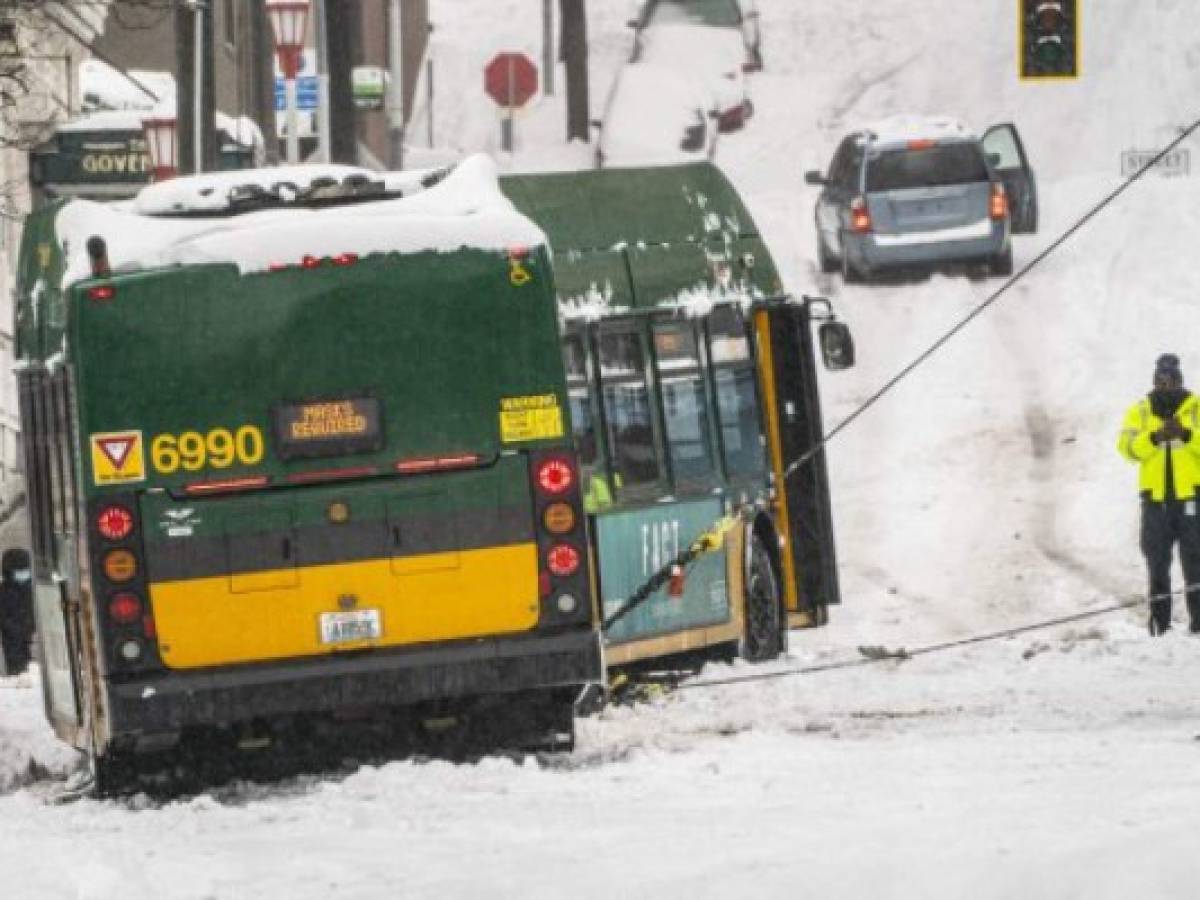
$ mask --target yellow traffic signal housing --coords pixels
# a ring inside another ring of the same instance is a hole
[[[1061,79],[1078,77],[1080,57],[1079,22],[1079,0],[1019,0],[1019,74],[1022,79]]]

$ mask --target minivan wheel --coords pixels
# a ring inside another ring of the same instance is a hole
[[[992,258],[990,265],[990,271],[993,276],[1000,277],[1010,277],[1013,273],[1014,268],[1012,250],[1011,245],[1002,253]]]
[[[868,277],[866,273],[854,267],[849,261],[847,253],[843,250],[841,261],[841,265],[843,281],[847,284],[856,284],[865,282]]]
[[[817,244],[819,265],[821,273],[833,273],[839,271],[839,260],[831,255],[826,247],[824,240],[818,233]]]

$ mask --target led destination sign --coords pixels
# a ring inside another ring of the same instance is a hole
[[[330,456],[375,451],[383,446],[380,400],[373,397],[354,397],[281,404],[276,407],[274,414],[275,434],[280,456],[286,459]]]

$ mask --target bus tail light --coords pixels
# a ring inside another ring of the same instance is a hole
[[[589,568],[587,564],[588,542],[581,490],[582,486],[579,465],[571,449],[561,447],[531,451],[528,463],[534,532],[538,562],[539,628],[579,627],[591,623],[594,613]]]
[[[138,573],[138,566],[136,557],[129,549],[117,549],[106,552],[101,563],[105,577],[111,582],[119,584],[130,580]]]
[[[859,196],[852,199],[850,204],[851,230],[855,233],[864,234],[872,231],[873,225],[865,198]]]
[[[575,484],[576,480],[574,468],[571,462],[565,457],[553,456],[542,460],[538,465],[535,474],[535,479],[539,488],[543,493],[554,496],[566,494]]]
[[[131,592],[119,592],[110,598],[108,606],[109,617],[116,623],[122,625],[129,625],[137,622],[142,618],[143,606],[137,595]]]
[[[570,532],[575,526],[576,518],[574,510],[568,502],[557,501],[546,507],[542,514],[542,523],[546,530],[552,534],[561,535]]]
[[[580,567],[581,553],[570,544],[555,544],[546,554],[546,561],[550,574],[556,577],[567,577],[576,573]]]
[[[123,506],[112,504],[102,508],[96,517],[96,527],[101,536],[107,541],[122,541],[132,533],[134,526],[133,514]]]
[[[94,302],[104,302],[111,301],[116,295],[116,287],[110,284],[92,286],[87,291],[87,298]]]
[[[459,454],[435,457],[424,457],[403,459],[396,462],[394,467],[396,471],[402,474],[419,474],[438,471],[444,471],[474,467],[480,465],[484,459],[478,454],[464,453]]]
[[[1002,184],[993,182],[992,186],[989,207],[989,215],[992,220],[1000,220],[1004,219],[1008,216],[1009,212],[1006,192]]]

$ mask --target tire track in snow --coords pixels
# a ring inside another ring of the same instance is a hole
[[[1030,515],[1030,527],[1034,548],[1051,564],[1107,598],[1124,599],[1128,593],[1126,587],[1112,578],[1097,572],[1094,567],[1064,547],[1057,534],[1056,522],[1062,483],[1058,454],[1061,443],[1058,426],[1043,400],[1041,384],[1042,378],[1031,355],[1028,335],[1007,312],[1002,310],[996,321],[1002,337],[1002,345],[1008,349],[1016,379],[1024,398],[1024,424],[1029,443],[1029,478],[1036,491]],[[1017,287],[1018,296],[1024,297],[1029,294],[1029,286],[1022,284]]]

